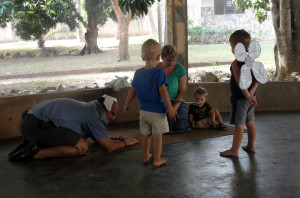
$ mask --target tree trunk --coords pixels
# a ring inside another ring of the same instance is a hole
[[[291,10],[292,26],[292,36],[293,40],[292,45],[292,54],[294,55],[292,60],[293,62],[292,67],[292,71],[299,72],[300,72],[300,1],[298,0],[291,0],[291,4],[292,12]]]
[[[38,47],[41,49],[44,49],[45,45],[45,40],[43,34],[38,40],[37,45],[38,43]]]
[[[81,55],[97,53],[102,53],[102,52],[98,47],[97,42],[98,32],[96,15],[95,11],[90,9],[87,9],[88,21],[88,28],[86,33],[85,34],[85,45],[83,49],[82,49],[80,53]],[[89,8],[94,7],[92,4],[96,1],[91,0],[87,0],[87,3]]]
[[[84,42],[84,38],[83,27],[82,23],[79,23],[79,25],[77,33],[78,39],[81,41],[79,42]],[[78,14],[82,15],[81,0],[77,0],[77,8]]]
[[[111,0],[112,6],[113,6],[114,12],[118,20],[119,35],[120,37],[118,54],[117,61],[122,61],[127,60],[130,58],[128,50],[128,44],[129,38],[128,34],[129,28],[129,23],[132,17],[131,13],[126,13],[126,15],[123,14],[119,6],[118,1],[119,0]]]
[[[276,36],[276,42],[274,50],[275,58],[276,69],[275,80],[284,80],[284,78],[292,72],[292,45],[291,12],[291,4],[290,0],[283,1],[277,0],[270,0],[271,13],[272,17],[273,24]]]

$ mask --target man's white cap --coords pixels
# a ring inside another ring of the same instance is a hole
[[[117,99],[111,96],[109,96],[105,94],[102,96],[104,98],[104,102],[103,103],[108,111],[112,111],[111,110],[113,103],[113,102],[117,102]]]

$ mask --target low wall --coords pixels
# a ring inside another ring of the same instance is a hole
[[[19,124],[22,112],[28,109],[32,106],[42,101],[55,98],[60,98],[64,97],[68,98],[72,98],[83,101],[88,101],[96,99],[100,97],[104,94],[107,94],[118,98],[120,105],[120,112],[115,122],[122,122],[136,120],[138,119],[138,102],[136,98],[131,105],[128,113],[124,114],[122,110],[129,88],[125,88],[118,92],[108,89],[102,89],[82,90],[63,92],[21,96],[0,98],[0,140],[15,138],[20,136],[19,128]],[[257,111],[281,110],[300,110],[300,82],[271,82],[260,86],[257,92],[258,105]],[[189,84],[187,89],[186,100],[189,101],[193,101],[193,92],[199,85],[204,87],[209,91],[208,101],[213,107],[217,108],[222,112],[228,112],[230,107],[229,103],[230,94],[229,83],[202,83],[200,84]]]

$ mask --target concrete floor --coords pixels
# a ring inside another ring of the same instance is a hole
[[[111,197],[138,198],[146,197],[153,198],[196,198],[201,197],[210,198],[229,197],[246,198],[250,197],[261,198],[273,197],[277,198],[300,198],[300,129],[299,125],[300,111],[281,112],[256,112],[257,128],[256,154],[252,155],[241,150],[239,158],[233,159],[220,157],[219,152],[229,148],[232,142],[232,135],[222,137],[172,144],[163,146],[163,156],[170,158],[168,164],[162,167],[154,168],[151,164],[143,165],[141,161],[141,153],[140,149],[81,157],[77,157],[65,159],[40,160],[18,163],[10,163],[7,159],[7,155],[16,145],[16,140],[1,142],[0,147],[1,178],[0,183],[0,197],[7,198],[69,198],[86,197],[107,198]],[[247,135],[245,134],[242,145],[246,143]],[[226,121],[229,115],[224,115]]]

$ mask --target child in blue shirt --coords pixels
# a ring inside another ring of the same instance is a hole
[[[170,119],[175,119],[176,113],[170,101],[166,87],[168,84],[166,73],[161,69],[156,67],[160,61],[160,45],[154,39],[149,39],[143,43],[141,53],[142,53],[141,57],[145,63],[145,67],[136,70],[132,83],[132,87],[130,89],[124,105],[124,112],[128,111],[129,105],[136,94],[140,103],[140,133],[142,134],[141,143],[143,154],[143,162],[148,163],[152,156],[150,149],[151,141],[153,141],[154,159],[154,163],[153,165],[157,167],[167,162],[168,158],[161,158],[162,146],[162,134],[168,132],[169,130],[166,114],[168,113]]]

